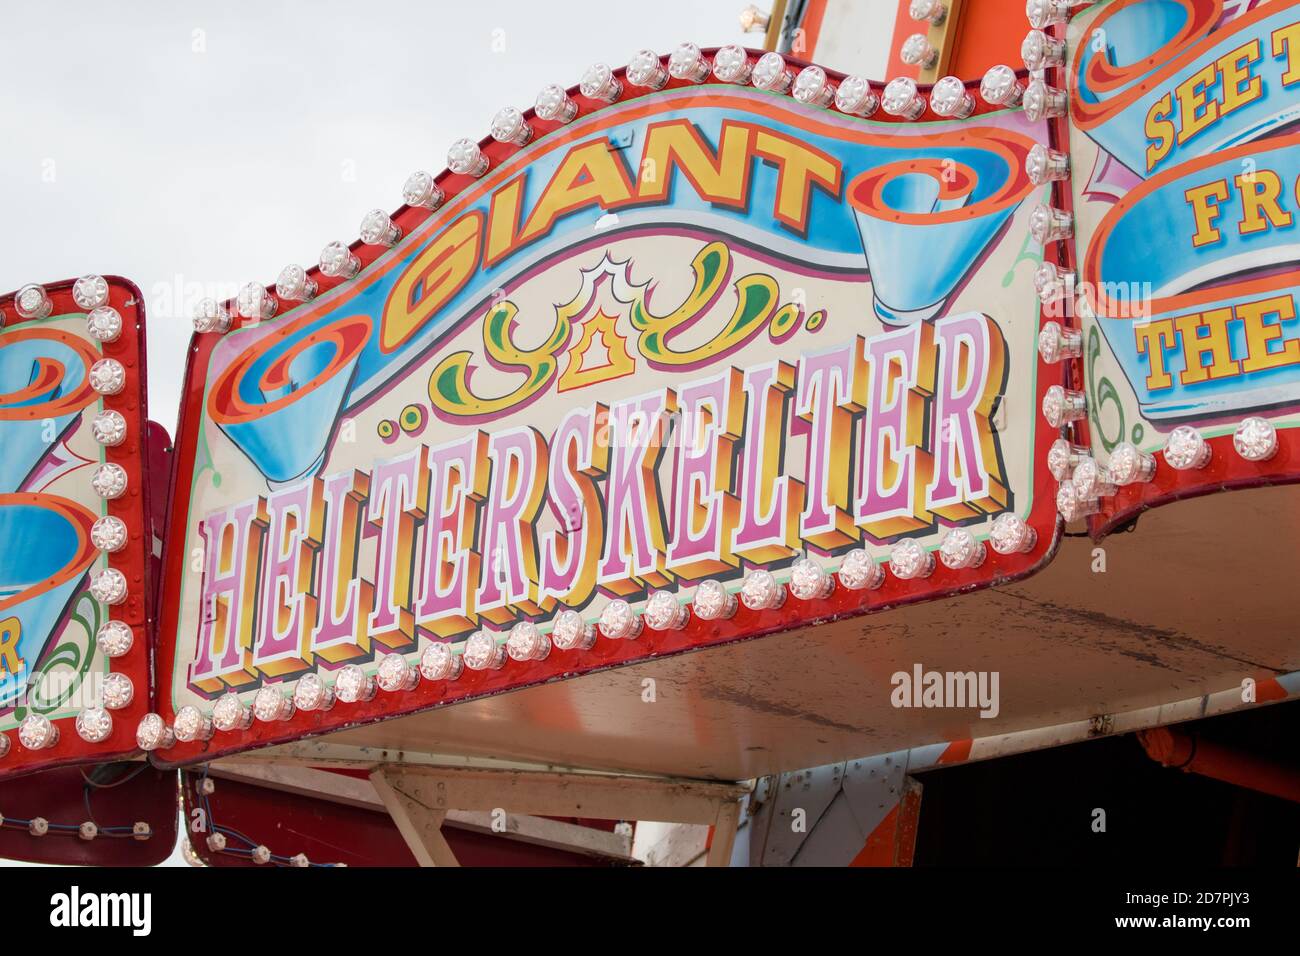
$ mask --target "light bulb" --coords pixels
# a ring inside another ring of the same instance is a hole
[[[579,88],[582,95],[588,98],[610,103],[614,102],[621,98],[623,90],[622,85],[617,78],[608,64],[604,63],[597,63],[589,67],[584,73],[580,81]]]
[[[737,610],[738,602],[735,596],[729,592],[721,582],[710,579],[701,582],[696,588],[693,600],[693,613],[701,620],[719,620],[732,618]]]
[[[359,229],[359,236],[364,244],[392,247],[402,235],[401,229],[394,223],[389,215],[382,209],[373,209],[364,216]]]
[[[1054,441],[1049,449],[1046,460],[1049,471],[1055,479],[1059,481],[1070,477],[1079,461],[1090,454],[1089,449],[1083,446],[1074,444],[1064,438],[1059,438]]]
[[[908,120],[917,120],[926,111],[926,100],[919,92],[914,81],[906,77],[898,77],[888,83],[881,98],[881,104],[886,113]]]
[[[775,51],[766,53],[757,61],[751,73],[750,81],[755,88],[775,93],[785,93],[793,83],[793,76],[786,67],[785,58]]]
[[[116,463],[108,462],[97,467],[91,478],[92,489],[102,498],[110,500],[118,498],[126,491],[128,480],[125,470]]]
[[[837,576],[841,585],[850,590],[873,590],[879,588],[885,580],[885,572],[871,557],[865,549],[855,548],[845,554],[837,571]]]
[[[192,705],[186,705],[177,711],[173,726],[173,730],[176,740],[186,743],[190,742],[205,741],[211,738],[214,729],[211,718],[205,715]]]
[[[226,332],[230,328],[231,322],[230,315],[224,306],[209,297],[201,300],[196,304],[193,314],[193,327],[199,334],[214,333],[221,334]]]
[[[14,306],[16,311],[21,318],[30,320],[47,318],[51,313],[53,304],[45,289],[41,285],[30,284],[21,288],[14,297]]]
[[[578,109],[576,102],[570,97],[564,88],[556,84],[551,84],[544,87],[539,93],[535,103],[534,111],[537,117],[543,120],[566,124],[576,116]]]
[[[328,711],[333,707],[336,698],[333,690],[324,679],[313,671],[305,674],[296,681],[294,692],[294,703],[296,708],[305,712]]]
[[[277,279],[276,293],[279,298],[288,301],[307,301],[315,297],[318,287],[316,281],[312,279],[304,268],[296,264],[290,264],[281,271]]]
[[[110,605],[117,605],[124,602],[128,593],[128,586],[124,573],[114,568],[105,568],[92,575],[89,587],[91,594],[102,603]]]
[[[765,569],[755,569],[745,575],[740,592],[740,600],[749,609],[757,611],[782,608],[786,598],[786,589],[780,586],[773,575]]]
[[[973,534],[965,528],[951,528],[942,540],[939,551],[940,561],[949,569],[956,570],[977,568],[984,562],[986,555],[986,548],[983,542],[975,538]]]
[[[635,54],[629,62],[625,72],[628,81],[634,85],[655,90],[662,89],[668,81],[669,75],[661,64],[660,57],[653,50],[643,49]]]
[[[519,662],[538,661],[546,659],[551,649],[551,639],[539,630],[535,623],[529,620],[521,620],[511,627],[506,644],[506,652],[511,659]]]
[[[126,439],[127,425],[124,416],[114,410],[106,410],[98,413],[91,422],[93,437],[99,444],[110,447],[120,445]]]
[[[1047,390],[1042,401],[1041,409],[1045,419],[1054,428],[1062,428],[1065,424],[1086,418],[1086,394],[1080,391],[1066,389],[1058,385],[1052,385]]]
[[[507,655],[506,649],[498,645],[492,633],[485,631],[480,631],[473,634],[467,639],[463,654],[464,665],[473,670],[498,670],[504,665]]]
[[[688,608],[679,604],[675,595],[667,591],[656,591],[648,598],[644,610],[644,620],[653,630],[680,630],[688,623],[690,615]]]
[[[269,684],[261,687],[254,696],[252,711],[255,718],[258,722],[270,723],[288,721],[293,717],[296,709],[292,695],[286,694],[282,684]]]
[[[1169,435],[1163,453],[1166,463],[1176,470],[1198,470],[1207,466],[1212,456],[1212,448],[1194,427],[1184,425],[1176,427]]]
[[[807,105],[819,107],[829,106],[836,98],[839,89],[829,78],[822,68],[814,65],[806,67],[799,72],[793,83],[792,94],[796,100]]]
[[[1073,223],[1070,213],[1041,203],[1034,207],[1030,214],[1029,225],[1030,232],[1036,241],[1043,245],[1068,238],[1072,235]]]
[[[467,138],[461,138],[454,142],[449,149],[447,157],[447,165],[452,172],[476,178],[480,177],[488,170],[489,160],[481,151],[477,143]]]
[[[1032,550],[1036,543],[1037,537],[1035,530],[1017,515],[1006,511],[995,518],[990,528],[989,541],[994,550],[1000,554],[1007,555],[1019,553],[1026,553]]]
[[[421,654],[420,670],[423,677],[430,681],[453,680],[459,678],[463,671],[464,664],[461,656],[456,654],[449,643],[435,642],[428,645]]]
[[[879,106],[879,98],[872,89],[870,82],[862,76],[853,75],[845,78],[839,85],[835,94],[835,106],[840,112],[863,117],[868,117],[874,114]]]
[[[278,304],[273,296],[261,285],[257,283],[248,283],[241,288],[236,300],[237,313],[241,316],[255,321],[269,319],[276,314]]]
[[[91,367],[88,377],[89,384],[99,394],[108,396],[120,394],[124,390],[126,382],[126,372],[121,363],[111,358],[97,360]]]
[[[799,600],[821,600],[827,598],[834,591],[835,580],[817,561],[805,557],[792,565],[790,578],[788,586],[791,593]]]
[[[91,529],[91,542],[99,550],[111,553],[120,551],[125,547],[128,537],[128,530],[125,522],[115,516],[104,516],[95,521]]]
[[[1015,70],[1005,65],[995,65],[984,74],[980,89],[981,97],[990,105],[1004,107],[1013,107],[1021,103],[1025,88],[1020,84]]]
[[[113,727],[112,715],[105,709],[101,707],[89,707],[82,710],[75,719],[75,728],[79,737],[89,743],[99,743],[104,741],[111,735]]]
[[[388,693],[409,692],[419,684],[420,674],[417,668],[410,665],[401,653],[390,653],[383,656],[376,671],[376,682],[379,688]]]
[[[31,751],[37,751],[52,748],[57,745],[59,738],[59,728],[44,715],[31,713],[19,723],[18,734],[19,742],[24,749]]]
[[[368,674],[358,664],[347,664],[337,672],[334,689],[337,699],[344,703],[356,703],[369,701],[375,697],[377,685],[374,677]]]
[[[551,639],[555,647],[561,650],[586,650],[593,646],[596,638],[596,628],[585,622],[579,612],[571,609],[565,609],[557,614],[552,624]]]
[[[507,106],[498,111],[493,118],[489,132],[495,141],[518,146],[526,145],[533,137],[533,131],[520,110]]]
[[[422,170],[418,170],[409,175],[403,184],[402,193],[404,203],[412,207],[417,207],[434,210],[440,207],[445,200],[445,195],[431,174]]]
[[[1079,358],[1082,354],[1082,335],[1079,331],[1066,329],[1053,320],[1043,325],[1038,337],[1038,349],[1041,359],[1048,364],[1055,364],[1070,358]]]
[[[96,308],[107,306],[109,298],[109,289],[107,281],[101,276],[95,275],[87,275],[76,280],[73,286],[72,293],[74,301],[79,308],[88,312]]]
[[[930,106],[935,113],[946,118],[965,119],[973,113],[976,105],[974,96],[967,91],[964,83],[955,76],[945,76],[935,83],[930,93]]]
[[[679,45],[669,57],[668,72],[674,78],[693,83],[702,83],[710,75],[710,66],[699,47],[695,44],[687,42]]]
[[[911,0],[909,7],[909,15],[911,19],[928,23],[934,26],[942,24],[948,14],[947,6],[940,0]]]
[[[122,320],[120,314],[110,306],[103,306],[91,310],[87,317],[87,331],[90,336],[100,342],[109,343],[116,341],[120,336],[122,328]]]
[[[1035,72],[1051,67],[1063,66],[1065,57],[1065,45],[1063,41],[1054,38],[1040,30],[1031,30],[1024,39],[1021,49],[1022,57],[1026,68]]]
[[[933,572],[935,565],[934,555],[913,539],[904,539],[896,544],[891,552],[889,560],[890,569],[896,577],[906,580],[926,578]]]
[[[124,622],[117,620],[109,620],[100,625],[96,633],[96,644],[101,653],[110,658],[118,658],[127,654],[132,648],[134,641],[134,636],[131,627]]]
[[[1141,451],[1133,443],[1125,441],[1120,443],[1112,450],[1108,468],[1111,479],[1119,486],[1152,481],[1157,467],[1156,456]]]
[[[902,44],[899,54],[899,59],[905,64],[918,67],[924,70],[932,69],[938,61],[939,51],[929,41],[924,33],[916,33],[907,37]]]
[[[1274,457],[1278,448],[1278,441],[1276,429],[1268,420],[1260,417],[1248,417],[1239,424],[1234,432],[1233,441],[1234,448],[1238,455],[1247,461],[1256,462],[1266,461]]]
[[[1024,92],[1023,103],[1025,115],[1032,122],[1040,122],[1045,119],[1062,117],[1066,114],[1067,98],[1065,91],[1048,86],[1042,79],[1034,78],[1029,83]]]
[[[635,640],[641,633],[643,628],[643,621],[626,600],[614,598],[602,610],[598,623],[599,632],[607,638]]]
[[[245,730],[250,727],[253,721],[253,714],[250,708],[245,705],[236,692],[230,691],[223,695],[214,706],[212,720],[216,729],[225,732],[231,732]]]
[[[713,76],[723,82],[735,84],[744,84],[749,80],[752,70],[748,60],[748,52],[738,45],[730,44],[720,48],[714,55],[713,66]]]
[[[140,749],[146,752],[168,749],[174,745],[176,741],[175,733],[166,724],[162,717],[155,713],[148,713],[141,718],[136,731],[136,742]]]
[[[1064,180],[1069,177],[1069,157],[1066,153],[1048,148],[1040,144],[1035,144],[1028,152],[1025,162],[1026,173],[1034,185],[1043,185],[1050,182]]]

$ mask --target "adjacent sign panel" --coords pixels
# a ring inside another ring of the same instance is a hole
[[[91,276],[77,281],[26,287],[0,301],[0,525],[0,777],[70,762],[105,759],[135,750],[134,729],[149,705],[149,577],[146,564],[151,549],[142,450],[146,424],[143,311],[136,288],[124,280]]]
[[[1109,528],[1145,505],[1206,489],[1290,478],[1297,469],[1292,459],[1300,389],[1300,321],[1295,310],[1300,273],[1296,265],[1300,139],[1291,131],[1300,115],[1300,5],[1290,0],[1118,0],[1093,7],[1072,20],[1069,31],[1073,181],[1092,450],[1105,463],[1123,442],[1160,457],[1153,481],[1125,486],[1094,520],[1094,531]],[[1172,437],[1178,451],[1170,459],[1159,454]]]
[[[1057,519],[1040,461],[1052,439],[1036,416],[1041,394],[1061,368],[1040,365],[1035,347],[1040,315],[1027,222],[1037,192],[1024,173],[1025,156],[1047,133],[1015,111],[912,123],[869,121],[756,90],[719,83],[638,88],[617,73],[624,94],[611,105],[570,92],[580,111],[566,126],[526,115],[535,137],[525,146],[485,143],[486,176],[442,174],[443,207],[399,209],[397,245],[354,245],[362,270],[352,279],[310,274],[319,294],[305,303],[281,300],[274,318],[196,337],[178,443],[160,637],[160,715],[179,732],[153,756],[172,764],[638,660],[945,594],[1026,573],[1051,553]],[[1002,552],[984,547],[994,518],[1010,515],[1003,523]],[[787,599],[786,584],[803,558],[799,591]],[[848,559],[854,573],[822,579]],[[934,560],[953,529],[948,560]]]

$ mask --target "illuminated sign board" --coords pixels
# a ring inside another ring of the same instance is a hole
[[[1270,482],[1286,477],[1300,394],[1300,320],[1297,316],[1296,217],[1300,212],[1300,140],[1291,130],[1300,112],[1300,4],[1180,0],[1169,2],[1119,0],[1091,8],[1070,21],[1066,77],[1070,87],[1071,157],[1089,413],[1088,445],[1114,486],[1092,523],[1097,531],[1125,521],[1138,509],[1198,490]]]
[[[798,98],[683,71],[670,81],[659,62],[609,74],[583,91],[547,90],[536,113],[500,115],[491,141],[458,143],[444,174],[411,177],[402,209],[365,218],[362,242],[327,247],[319,270],[287,269],[274,293],[252,286],[232,306],[204,305],[188,371],[165,556],[159,656],[159,716],[177,735],[151,740],[156,762],[180,763],[656,656],[757,636],[836,616],[868,612],[1023,576],[1047,559],[1057,531],[1052,487],[1040,463],[1056,433],[1044,427],[1037,408],[1063,367],[1040,362],[1030,212],[1045,192],[1026,175],[1026,160],[1048,131],[1021,111],[981,108],[965,119],[853,115],[828,104],[838,77],[805,70]]]
[[[0,300],[0,543],[0,777],[66,763],[105,760],[135,751],[135,728],[149,708],[150,586],[146,563],[152,550],[142,450],[146,424],[143,311],[136,288],[122,279],[88,276],[73,282],[26,286]]]

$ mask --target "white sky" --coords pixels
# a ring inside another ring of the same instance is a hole
[[[666,52],[685,39],[709,46],[738,41],[761,47],[761,35],[742,36],[736,19],[746,0],[658,0],[653,4],[627,2],[484,0],[462,3],[397,0],[282,2],[239,0],[134,0],[130,3],[66,2],[7,4],[0,69],[0,290],[94,273],[125,275],[143,289],[148,314],[150,416],[174,432],[193,302],[204,295],[227,296],[248,280],[271,284],[285,263],[313,264],[327,241],[355,238],[361,217],[375,206],[396,209],[403,180],[414,169],[442,170],[448,145],[460,136],[481,137],[501,105],[529,106],[546,83],[573,84],[592,61],[622,65],[641,46]]]
[[[144,292],[148,320],[150,416],[174,432],[193,302],[205,295],[225,298],[248,280],[271,284],[289,261],[312,266],[325,243],[356,238],[360,218],[371,208],[396,209],[403,180],[414,169],[442,170],[448,145],[460,136],[485,136],[492,115],[503,105],[530,106],[543,84],[574,84],[586,66],[601,59],[620,66],[641,46],[666,52],[685,39],[709,46],[735,41],[761,47],[762,36],[740,34],[737,17],[747,0],[658,0],[653,4],[631,2],[484,0],[463,3],[398,0],[279,2],[240,0],[134,0],[130,3],[69,1],[5,5],[5,47],[0,59],[0,291],[95,272],[130,277]]]

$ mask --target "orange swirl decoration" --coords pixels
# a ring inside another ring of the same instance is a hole
[[[937,211],[918,212],[892,209],[884,195],[887,186],[901,176],[916,174],[931,176],[939,185],[938,203],[974,196],[980,184],[980,176],[970,165],[957,159],[935,156],[903,160],[872,168],[854,179],[849,185],[848,198],[853,207],[863,214],[887,221],[916,225],[933,225],[958,222],[984,217],[1019,203],[1033,187],[1024,169],[1026,156],[1035,143],[1025,136],[995,128],[980,128],[938,136],[915,137],[915,148],[976,149],[1001,157],[1007,163],[1007,176],[999,187],[971,204]],[[913,137],[907,143],[912,149]]]
[[[932,318],[1033,187],[1023,167],[1034,140],[1014,132],[986,126],[934,136],[908,137],[906,146],[912,157],[868,169],[850,182],[847,196],[856,216],[871,277],[876,315],[890,325],[903,325]]]
[[[78,414],[98,399],[89,382],[89,369],[100,356],[92,344],[68,332],[47,328],[20,328],[0,334],[0,493],[17,491],[24,485],[43,458],[72,424]]]
[[[367,315],[354,315],[322,323],[315,317],[305,317],[264,336],[235,358],[214,383],[207,401],[208,416],[236,443],[270,481],[289,481],[310,469],[323,454],[357,362],[372,332],[372,321]]]
[[[10,586],[21,583],[20,575],[37,578],[0,601],[0,614],[9,613],[42,596],[47,595],[78,579],[93,563],[97,553],[89,534],[97,515],[75,501],[57,495],[25,493],[0,494],[0,528],[6,528],[6,550],[22,560],[22,568],[8,568],[1,583]],[[70,541],[62,540],[62,534],[49,534],[52,528],[67,528],[73,533]],[[29,548],[22,546],[14,537],[24,535],[32,537]]]
[[[95,562],[98,554],[90,535],[96,515],[75,501],[55,495],[24,493],[0,494],[0,573],[0,632],[9,652],[6,668],[0,668],[0,706],[7,706],[22,696],[32,667],[41,661],[55,633],[64,612],[89,567]]]
[[[27,374],[28,379],[21,388],[0,394],[0,421],[24,421],[36,419],[56,419],[78,412],[96,400],[97,396],[89,384],[89,369],[100,356],[95,349],[85,340],[59,329],[16,329],[0,335],[0,368],[5,367],[10,354],[21,352],[16,364],[35,371]],[[53,354],[39,354],[46,343],[56,343]],[[66,360],[79,359],[80,368],[74,367]],[[60,388],[72,385],[59,395]],[[62,354],[61,346],[72,355]]]
[[[1130,0],[1113,5],[1094,21],[1087,36],[1080,39],[1078,49],[1088,51],[1087,59],[1076,67],[1077,82],[1070,84],[1071,116],[1077,126],[1090,130],[1122,113],[1163,79],[1171,76],[1201,53],[1203,48],[1216,41],[1209,36],[1223,14],[1223,0]],[[1107,36],[1107,23],[1122,17],[1132,17],[1139,12],[1146,14],[1160,7],[1181,9],[1185,19],[1172,36],[1147,55],[1125,64],[1112,64],[1105,52],[1114,48],[1109,42],[1100,50],[1093,48],[1091,37],[1096,35]],[[1092,102],[1082,98],[1085,91],[1098,99]],[[1115,94],[1103,99],[1103,94]]]

